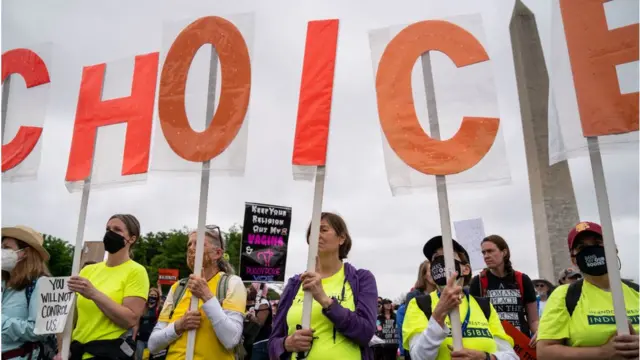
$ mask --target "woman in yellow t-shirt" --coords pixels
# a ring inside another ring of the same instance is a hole
[[[298,360],[301,352],[309,360],[325,359],[344,360],[369,360],[374,358],[369,343],[376,331],[377,309],[377,289],[374,276],[368,270],[358,269],[343,261],[349,253],[352,243],[346,224],[340,216],[326,212],[321,214],[321,218],[316,271],[303,273],[290,279],[281,296],[268,345],[270,359],[294,358]],[[311,329],[296,329],[301,324],[304,292],[309,291],[313,296],[311,315]],[[310,236],[310,225],[307,231],[307,242]]]
[[[220,360],[234,360],[234,349],[241,341],[247,296],[246,289],[240,277],[233,275],[233,268],[224,258],[224,241],[218,226],[207,226],[205,233],[202,276],[193,275],[173,285],[167,296],[156,325],[148,341],[149,352],[157,356],[166,350],[166,360],[182,360],[186,358],[188,331],[195,330],[196,334],[193,360],[215,359]],[[197,236],[195,231],[189,235],[187,254],[187,264],[190,269],[194,270]],[[189,310],[192,297],[198,298],[198,310],[194,311]],[[226,292],[218,297],[218,292],[225,288]],[[220,303],[217,298],[224,299]]]
[[[448,280],[446,277],[442,237],[436,236],[428,241],[423,248],[424,256],[431,261],[431,276],[438,289],[430,294],[417,297],[409,302],[402,327],[404,349],[410,349],[411,360],[475,359],[480,360],[519,360],[518,356],[513,349],[513,340],[505,333],[497,313],[487,299],[476,298],[469,295],[468,290],[462,289],[471,281],[471,269],[467,252],[459,243],[452,239],[456,272]],[[461,320],[463,350],[451,351],[452,343],[448,314],[458,307]]]
[[[149,290],[149,280],[145,268],[131,259],[130,254],[131,248],[140,237],[140,224],[132,214],[116,214],[111,217],[106,225],[106,231],[103,241],[105,249],[108,253],[106,261],[84,267],[78,276],[72,276],[68,282],[68,288],[78,294],[76,303],[77,321],[72,334],[71,359],[110,358],[130,356],[135,350],[135,344],[125,338],[127,332],[137,324],[144,310]]]
[[[616,327],[607,268],[601,225],[590,222],[581,222],[569,232],[568,244],[573,264],[577,266],[583,274],[583,278],[569,285],[563,285],[555,289],[547,301],[538,331],[537,355],[541,359],[578,359],[582,360],[599,359],[638,359],[639,353],[638,322],[640,297],[635,284],[635,289],[623,282],[622,286],[625,306],[630,325],[631,335],[616,335]]]

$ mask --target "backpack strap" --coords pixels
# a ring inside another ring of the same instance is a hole
[[[188,278],[182,278],[178,283],[178,284],[174,290],[173,297],[173,302],[171,311],[169,315],[169,319],[171,319],[174,313],[175,309],[182,298],[186,290],[186,286],[188,281]]]
[[[524,292],[523,279],[523,275],[522,273],[518,271],[514,271],[514,276],[517,283],[518,284],[521,296],[522,299],[524,300]],[[523,302],[524,305],[524,301]]]
[[[581,279],[569,285],[567,291],[565,299],[565,304],[570,317],[571,317],[580,298],[582,290],[584,279]]]
[[[418,306],[422,311],[429,320],[432,314],[431,303],[431,297],[428,293],[427,295],[421,295],[416,297],[416,302]],[[491,306],[489,298],[470,296],[475,299],[482,311],[488,322],[491,314]]]
[[[631,281],[622,279],[622,283],[626,285],[632,289],[637,292],[640,292],[640,288],[639,285]]]
[[[482,310],[484,315],[488,322],[491,314],[491,306],[490,299],[485,297],[477,297],[473,296],[473,297],[476,301]]]
[[[223,273],[220,278],[218,284],[216,292],[216,297],[221,305],[221,307],[225,298],[228,290],[228,286],[230,277],[227,273]]]
[[[486,297],[486,293],[488,288],[488,284],[487,269],[483,269],[481,273],[480,274],[479,279],[480,293],[481,297]]]
[[[28,309],[30,305],[30,301],[36,285],[37,280],[38,279],[34,280],[25,288],[25,293],[27,304],[27,309]]]
[[[425,294],[427,295],[420,295],[415,297],[416,302],[418,306],[422,311],[425,315],[427,319],[431,319],[430,318],[432,314],[431,303],[431,298],[430,294]]]

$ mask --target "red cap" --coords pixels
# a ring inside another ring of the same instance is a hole
[[[573,247],[573,244],[578,234],[585,232],[589,232],[594,233],[602,237],[602,230],[600,225],[592,222],[581,222],[571,229],[568,236],[568,244],[570,251]]]

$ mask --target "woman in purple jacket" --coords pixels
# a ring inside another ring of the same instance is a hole
[[[319,359],[372,360],[374,355],[368,345],[376,330],[377,306],[377,290],[375,278],[368,270],[356,269],[348,263],[343,262],[351,248],[352,243],[345,221],[339,216],[332,213],[322,213],[321,220],[316,271],[303,273],[290,279],[281,296],[277,313],[268,345],[270,359],[302,359],[302,354],[309,360]],[[295,330],[301,322],[304,291],[309,291],[314,297],[311,319],[311,329]],[[307,231],[307,242],[309,241],[310,226]]]

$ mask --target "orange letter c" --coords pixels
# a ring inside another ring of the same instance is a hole
[[[472,168],[487,154],[494,142],[499,126],[499,118],[464,117],[459,131],[450,139],[442,141],[431,138],[422,130],[416,114],[412,93],[411,74],[415,62],[425,51],[436,50],[443,52],[459,67],[465,66],[485,61],[489,59],[485,50],[474,36],[460,27],[449,22],[429,20],[416,23],[405,28],[388,44],[381,58],[377,73],[376,84],[378,108],[381,125],[390,146],[405,163],[424,174],[433,175],[449,175],[459,173]]]

